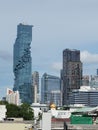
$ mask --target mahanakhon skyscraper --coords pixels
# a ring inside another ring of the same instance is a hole
[[[17,26],[17,37],[14,45],[13,58],[13,70],[15,79],[14,80],[14,88],[12,88],[16,91],[17,89],[19,92],[21,101],[24,102],[31,104],[33,102],[33,98],[32,81],[32,61],[30,48],[32,47],[30,47],[32,40],[32,27],[34,26],[30,25],[26,25],[21,23]]]

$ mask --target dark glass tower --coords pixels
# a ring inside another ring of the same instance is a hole
[[[63,82],[63,105],[67,105],[70,104],[69,98],[69,94],[71,93],[73,89],[79,89],[81,85],[82,77],[82,64],[80,60],[80,52],[79,50],[75,50],[65,49],[63,52],[63,65],[62,76],[63,80],[62,78]]]
[[[14,52],[13,63],[13,70],[15,78],[14,81],[14,88],[12,89],[17,90],[18,90],[20,95],[21,101],[24,102],[31,104],[33,102],[33,98],[32,83],[32,61],[30,47],[32,39],[32,27],[34,26],[30,25],[25,25],[20,23],[17,27],[17,36],[14,46],[14,50],[13,54]]]

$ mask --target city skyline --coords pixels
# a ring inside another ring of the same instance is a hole
[[[25,24],[29,24],[34,25],[32,37],[32,49],[31,47],[33,63],[32,64],[32,71],[38,71],[41,75],[46,72],[47,73],[55,75],[60,76],[60,70],[62,67],[62,54],[63,50],[67,48],[72,49],[76,49],[80,50],[81,56],[81,60],[83,63],[83,73],[86,74],[92,75],[96,74],[96,70],[98,67],[98,20],[97,16],[98,8],[97,9],[98,1],[96,0],[86,0],[88,1],[82,0],[72,0],[68,1],[62,0],[61,1],[57,0],[52,1],[52,0],[43,1],[35,0],[37,1],[32,0],[26,1],[20,0],[14,1],[12,0],[6,1],[5,0],[1,2],[0,7],[0,14],[1,18],[0,31],[1,36],[0,41],[0,90],[1,96],[5,96],[6,88],[8,87],[12,88],[14,84],[13,65],[13,45],[15,41],[16,35],[16,29],[18,24],[24,22]]]

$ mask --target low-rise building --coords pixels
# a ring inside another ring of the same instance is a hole
[[[93,87],[87,86],[81,86],[81,88],[76,90],[74,90],[71,92],[70,93],[70,98],[69,96],[70,100],[70,104],[82,104],[88,106],[98,106],[98,89]]]
[[[0,121],[2,121],[6,118],[6,114],[7,110],[5,105],[0,105]]]
[[[20,100],[19,91],[14,91],[8,88],[7,89],[6,101],[9,103],[11,103],[16,105],[20,105]]]

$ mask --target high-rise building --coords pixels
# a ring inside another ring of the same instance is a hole
[[[63,52],[63,68],[62,72],[63,88],[62,92],[64,93],[62,93],[63,97],[63,105],[67,105],[70,104],[69,99],[69,93],[74,89],[79,89],[81,85],[82,75],[82,64],[80,60],[80,52],[79,50],[75,50],[65,49]]]
[[[32,39],[32,27],[34,26],[30,25],[25,25],[20,23],[17,27],[17,37],[14,45],[14,49],[13,66],[13,70],[15,78],[14,81],[14,86],[13,90],[15,91],[18,90],[19,92],[21,101],[24,102],[31,104],[33,102],[33,98],[32,83],[32,61],[30,47]]]
[[[54,99],[56,104],[57,102],[59,103],[54,105],[58,105],[59,104],[61,100],[61,96],[60,96],[58,96],[58,99],[57,96],[58,93],[56,92],[56,93],[54,91],[61,91],[60,90],[60,78],[52,75],[50,75],[46,73],[44,73],[41,79],[41,103],[50,104],[50,103],[54,103]],[[55,93],[56,95],[56,98],[52,97],[52,95],[53,97]],[[59,95],[60,95],[60,92],[59,92]]]
[[[34,71],[32,75],[32,81],[34,94],[34,100],[35,104],[37,102],[39,102],[39,73],[36,71]]]

